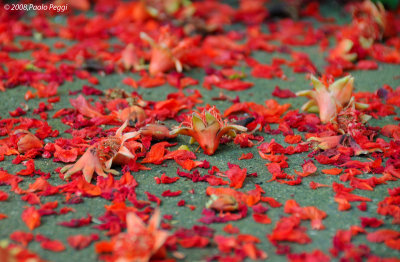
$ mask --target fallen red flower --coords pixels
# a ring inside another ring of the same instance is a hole
[[[225,121],[222,120],[218,110],[214,106],[208,110],[203,110],[200,114],[194,112],[189,122],[183,122],[184,126],[174,129],[170,134],[181,134],[191,136],[194,141],[197,141],[207,155],[212,155],[217,149],[219,145],[221,137],[225,135],[232,137],[236,137],[236,131],[240,131],[244,132],[248,129],[242,126],[229,124]]]
[[[157,253],[163,253],[162,248],[167,238],[168,234],[167,232],[158,229],[160,221],[159,212],[157,209],[153,216],[149,221],[147,227],[142,220],[138,216],[133,213],[128,213],[126,218],[127,224],[127,232],[118,234],[111,239],[111,241],[105,241],[97,242],[95,248],[97,253],[111,253],[111,256],[115,259],[125,259],[141,261],[149,261],[151,257]]]

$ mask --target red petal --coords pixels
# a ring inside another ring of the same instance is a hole
[[[206,246],[209,244],[209,240],[208,238],[197,235],[190,237],[186,237],[181,240],[178,240],[179,243],[182,247],[187,248],[194,248],[192,247],[201,248]]]
[[[265,224],[269,224],[271,223],[271,219],[266,214],[254,213],[253,216],[254,221],[258,223]]]
[[[6,201],[8,198],[8,193],[5,192],[0,190],[0,201]]]
[[[385,244],[389,247],[393,249],[400,250],[400,239],[389,239],[385,241]]]
[[[156,144],[155,144],[151,147],[150,151],[146,154],[146,157],[140,162],[143,163],[147,163],[160,164],[163,160],[165,152],[165,147],[171,145],[167,142],[161,142]]]
[[[273,96],[281,98],[287,98],[296,97],[296,94],[289,89],[280,89],[280,87],[279,86],[275,86],[275,88],[273,92],[272,93]]]
[[[245,154],[244,152],[241,156],[241,157],[238,158],[238,160],[252,159],[254,156],[252,155],[254,154],[250,152]]]
[[[241,188],[246,177],[247,171],[247,169],[246,168],[242,169],[237,165],[231,165],[230,169],[229,169],[225,172],[226,176],[230,179],[231,183],[230,182],[230,187],[232,187],[236,189]]]
[[[86,218],[76,219],[72,219],[69,221],[64,222],[60,222],[57,224],[66,227],[72,227],[72,228],[84,226],[89,225],[92,221],[92,217],[88,214]]]
[[[57,240],[47,240],[42,242],[41,243],[41,247],[44,249],[55,252],[61,252],[65,250],[65,246],[64,245],[61,241]]]
[[[172,178],[165,175],[165,174],[164,172],[161,176],[161,178],[156,177],[153,179],[155,179],[157,184],[169,184],[174,183],[181,178],[179,177],[174,177]]]
[[[163,197],[175,197],[181,195],[182,191],[178,190],[180,191],[174,191],[176,192],[170,191],[169,189],[165,191],[162,194]]]
[[[17,171],[17,175],[30,175],[34,172],[35,168],[34,160],[32,159],[28,160],[24,165],[26,166],[26,169],[20,170],[18,173]]]
[[[301,142],[302,137],[299,135],[289,135],[285,136],[285,137],[284,141],[289,144],[297,144]]]
[[[33,239],[34,237],[32,233],[28,232],[19,231],[15,231],[10,235],[10,239],[26,247]]]
[[[396,238],[400,237],[400,231],[393,230],[391,229],[382,229],[367,234],[367,240],[371,242],[383,242],[390,239],[396,239]]]
[[[85,248],[90,245],[93,241],[95,241],[99,239],[99,237],[97,234],[93,234],[89,236],[87,236],[79,234],[80,235],[69,236],[67,239],[68,244],[72,247],[77,250],[80,250]]]
[[[21,200],[28,202],[31,205],[40,204],[40,199],[38,195],[34,193],[29,193],[21,197]]]
[[[336,168],[332,168],[330,169],[326,169],[320,170],[323,172],[321,173],[332,175],[338,175],[344,170],[342,169]]]
[[[379,227],[383,224],[383,221],[379,219],[375,218],[361,217],[360,218],[362,227],[370,227],[374,228]]]
[[[22,218],[22,219],[30,230],[32,230],[39,226],[40,226],[41,221],[41,217],[38,211],[33,207],[29,207],[24,210],[21,216]]]

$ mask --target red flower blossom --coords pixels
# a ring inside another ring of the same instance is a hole
[[[202,149],[203,149],[205,154],[210,155],[214,154],[218,147],[221,138],[225,135],[232,137],[236,137],[236,131],[240,131],[244,132],[247,131],[247,128],[239,125],[228,124],[226,120],[223,121],[218,111],[214,106],[208,110],[204,109],[200,114],[196,112],[192,114],[191,122],[184,122],[185,127],[180,127],[175,129],[171,131],[170,135],[176,134],[180,134],[190,136],[192,137],[191,142],[197,141]]]
[[[127,226],[127,232],[123,233],[120,233],[112,238],[110,242],[104,241],[96,243],[96,253],[111,253],[111,261],[137,261],[146,262],[150,260],[152,256],[158,252],[162,247],[168,236],[168,232],[158,229],[160,222],[160,212],[157,208],[154,213],[147,226],[145,224],[136,214],[132,212],[127,214],[126,220]]]
[[[119,173],[115,170],[110,169],[113,163],[121,163],[126,161],[126,159],[134,159],[135,157],[124,144],[126,140],[136,137],[140,133],[136,132],[132,132],[122,135],[122,131],[126,128],[128,122],[125,122],[116,132],[115,136],[107,137],[102,139],[97,143],[89,147],[83,156],[73,165],[68,165],[62,168],[60,172],[62,173],[66,172],[64,175],[64,179],[68,179],[73,174],[82,170],[86,181],[90,182],[94,172],[103,177],[107,177],[106,172],[117,174]]]
[[[179,43],[175,36],[170,33],[169,27],[162,27],[161,31],[157,41],[155,41],[148,35],[144,32],[140,32],[140,37],[151,45],[152,48],[149,69],[150,74],[154,76],[155,75],[165,72],[175,67],[177,72],[182,72],[183,68],[182,63],[179,61],[188,50],[188,48],[193,42],[189,39],[184,40]]]
[[[353,86],[354,78],[349,75],[343,78],[337,80],[331,84],[327,87],[319,80],[313,76],[310,77],[314,86],[315,90],[311,90],[301,91],[296,93],[297,96],[307,96],[310,100],[302,106],[302,110],[310,112],[319,112],[320,118],[322,123],[328,123],[336,120],[337,115],[345,106],[349,104],[352,97],[353,90]],[[359,103],[355,103],[357,108],[364,109],[368,107],[368,105]]]

